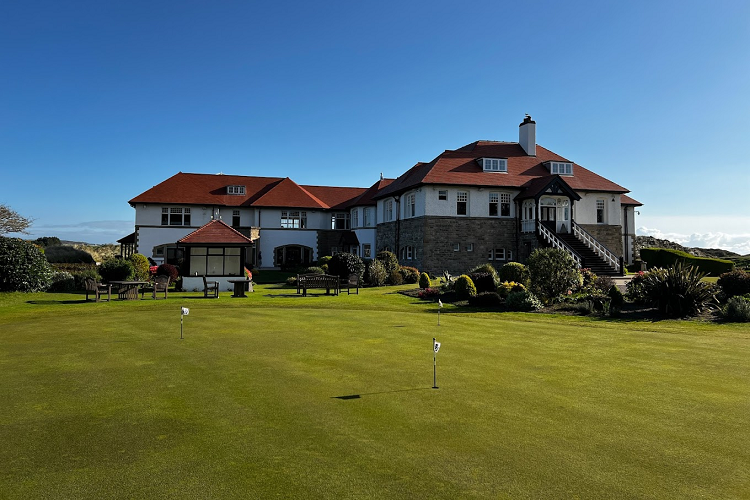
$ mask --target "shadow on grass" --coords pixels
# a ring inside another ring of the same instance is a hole
[[[420,387],[422,388],[403,389],[399,390],[385,391],[366,393],[354,394],[349,395],[335,396],[331,397],[331,399],[350,400],[356,399],[360,399],[364,396],[368,396],[390,394],[395,393],[428,390],[432,389],[432,387]]]
[[[38,305],[60,305],[81,304],[85,304],[89,303],[93,304],[97,302],[91,300],[87,301],[83,299],[79,299],[75,300],[31,300],[26,302],[27,304]],[[107,302],[106,300],[101,302]]]

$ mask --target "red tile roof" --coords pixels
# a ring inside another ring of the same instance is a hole
[[[252,240],[231,227],[221,220],[213,220],[177,241],[177,243],[200,244],[251,244]]]
[[[643,204],[632,198],[624,194],[622,195],[621,196],[621,203],[622,205],[635,206],[642,206]]]
[[[550,175],[550,171],[544,163],[550,161],[571,162],[565,158],[537,145],[536,156],[528,156],[518,143],[486,141],[477,141],[456,150],[447,150],[428,163],[418,163],[379,193],[378,198],[405,191],[422,184],[465,185],[496,187],[521,188],[534,179]],[[564,176],[566,183],[577,191],[602,191],[626,193],[627,189],[572,162],[574,166],[572,176]],[[476,160],[480,158],[507,158],[507,173],[485,172]]]

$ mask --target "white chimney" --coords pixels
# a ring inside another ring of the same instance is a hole
[[[536,156],[536,146],[535,121],[532,120],[530,115],[526,114],[523,122],[519,126],[519,144],[529,156]]]

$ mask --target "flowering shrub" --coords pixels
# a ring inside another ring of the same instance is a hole
[[[441,294],[441,290],[434,288],[425,288],[419,291],[418,298],[426,300],[435,300],[439,298]]]
[[[512,281],[506,281],[499,284],[497,290],[498,294],[505,299],[509,294],[513,292],[517,292],[526,291],[526,288],[523,284]]]

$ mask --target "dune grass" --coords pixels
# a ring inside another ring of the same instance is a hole
[[[249,298],[199,299],[196,293],[170,294],[170,299],[86,304],[73,294],[0,294],[0,498],[394,498],[747,498],[750,491],[750,329],[743,325],[720,325],[688,321],[622,322],[548,315],[472,312],[446,306],[438,328],[436,307],[398,294],[391,288],[361,290],[359,295],[297,297],[289,290],[260,285]],[[442,342],[437,369],[438,389],[433,389],[432,337]],[[180,341],[180,306],[190,307]]]

